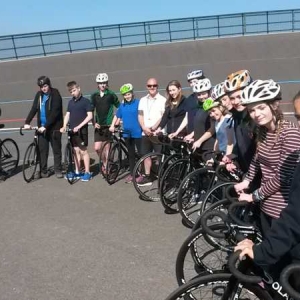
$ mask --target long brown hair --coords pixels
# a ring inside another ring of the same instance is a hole
[[[179,105],[183,98],[182,89],[180,82],[177,80],[173,80],[169,82],[166,88],[167,97],[166,106],[166,107],[170,107],[172,109],[178,106],[180,106]],[[177,99],[173,99],[171,95],[169,93],[169,87],[172,86],[176,86],[176,87],[181,90],[176,98]],[[173,104],[174,101],[178,102],[176,103],[178,104]]]

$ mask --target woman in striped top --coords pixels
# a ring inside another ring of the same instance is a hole
[[[280,217],[280,213],[287,205],[289,193],[294,171],[299,158],[300,140],[300,133],[297,127],[292,123],[284,119],[279,107],[279,101],[281,98],[280,86],[272,80],[256,80],[243,90],[242,97],[242,105],[246,105],[251,117],[258,126],[257,145],[257,150],[244,181],[234,186],[236,190],[240,195],[238,200],[243,200],[260,203],[261,211],[261,230],[265,236],[272,223],[272,220]],[[262,175],[261,186],[251,194],[242,192],[247,188],[260,168]]]

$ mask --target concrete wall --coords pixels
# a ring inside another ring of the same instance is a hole
[[[92,92],[96,87],[94,79],[98,72],[108,72],[110,79],[110,85],[112,89],[117,91],[122,83],[132,82],[136,90],[145,90],[145,83],[148,78],[153,76],[158,78],[160,87],[164,88],[170,80],[177,79],[182,82],[182,86],[187,86],[186,79],[186,73],[197,68],[201,68],[214,84],[224,80],[227,74],[243,68],[249,69],[254,78],[281,80],[295,80],[300,79],[300,33],[280,34],[214,39],[125,48],[104,50],[90,52],[5,62],[0,63],[0,104],[3,111],[3,117],[20,118],[26,116],[29,103],[21,104],[19,109],[11,109],[11,105],[1,103],[6,100],[31,99],[37,90],[36,82],[37,76],[46,75],[52,79],[53,85],[59,89],[64,97],[68,95],[65,85],[69,80],[75,80],[79,82],[85,94]],[[284,98],[289,101],[300,88],[298,84],[282,84]],[[284,105],[284,110],[291,110],[289,105]]]

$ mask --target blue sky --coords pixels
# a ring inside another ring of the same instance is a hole
[[[18,33],[25,33],[63,29],[114,24],[157,20],[179,18],[203,16],[244,12],[250,12],[271,10],[300,9],[300,0],[217,0],[194,0],[182,1],[175,0],[171,1],[167,0],[151,0],[147,1],[139,0],[128,1],[116,0],[111,1],[103,0],[52,0],[48,1],[34,0],[16,0],[12,1],[7,1],[1,5],[0,16],[0,36]]]

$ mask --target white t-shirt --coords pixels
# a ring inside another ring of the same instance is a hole
[[[149,94],[146,96],[141,98],[139,104],[138,111],[143,111],[144,121],[144,125],[149,128],[155,125],[159,119],[163,116],[165,109],[166,98],[161,95],[158,92],[154,98],[152,98]]]

